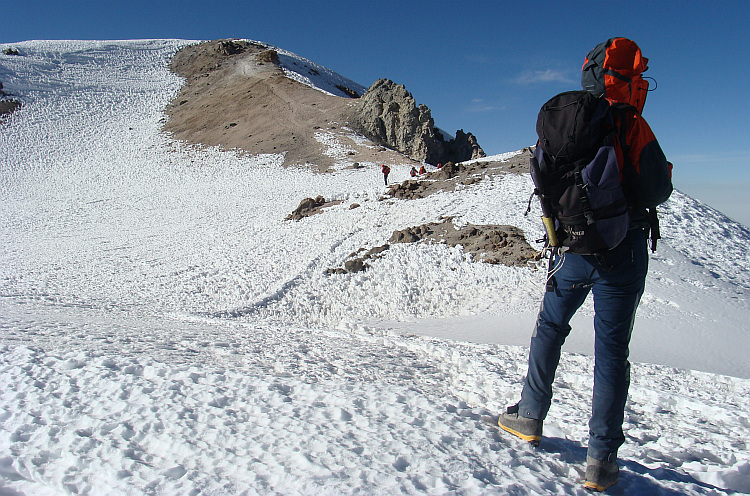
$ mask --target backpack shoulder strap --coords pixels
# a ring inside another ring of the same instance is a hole
[[[615,126],[618,127],[618,135],[620,139],[620,144],[623,148],[623,151],[627,152],[630,146],[627,140],[627,134],[632,124],[635,115],[639,114],[637,108],[631,105],[623,103],[612,103],[610,108],[615,122]]]

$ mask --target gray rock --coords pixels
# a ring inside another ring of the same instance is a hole
[[[301,220],[302,218],[307,217],[316,213],[326,204],[325,198],[321,196],[317,196],[316,198],[306,198],[301,201],[299,205],[285,220]]]
[[[362,259],[358,259],[350,260],[345,262],[344,267],[345,271],[349,273],[361,272],[367,268],[367,266]]]
[[[365,94],[359,99],[352,118],[352,126],[372,140],[402,153],[418,161],[435,164],[451,161],[458,162],[486,156],[472,133],[465,133],[461,130],[457,131],[455,138],[446,142],[440,131],[435,128],[430,109],[423,104],[417,105],[411,93],[407,91],[403,85],[399,85],[388,79],[379,79],[373,83]]]

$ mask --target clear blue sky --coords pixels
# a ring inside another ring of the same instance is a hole
[[[459,128],[475,134],[488,155],[513,150],[535,143],[534,125],[539,106],[557,92],[579,88],[579,73],[585,54],[598,43],[616,35],[635,39],[650,60],[648,75],[659,81],[657,90],[649,94],[644,113],[670,160],[675,164],[674,181],[677,188],[716,207],[750,227],[750,146],[747,89],[750,84],[750,57],[746,48],[750,25],[750,1],[590,1],[461,2],[436,0],[324,1],[266,1],[208,2],[164,0],[96,1],[27,0],[5,9],[0,44],[37,39],[119,39],[174,38],[203,40],[234,37],[265,41],[308,58],[366,86],[383,76],[405,85],[418,102],[430,107],[437,125],[452,133]]]

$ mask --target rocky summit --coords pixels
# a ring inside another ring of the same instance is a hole
[[[359,101],[353,116],[354,127],[372,140],[394,149],[416,160],[434,165],[450,161],[457,162],[480,158],[486,155],[471,133],[465,133],[461,130],[457,131],[455,138],[447,141],[441,131],[436,128],[429,108],[423,104],[417,105],[415,100],[405,87],[387,79],[379,79],[372,84],[365,95]]]
[[[293,58],[265,43],[237,40],[216,40],[182,47],[173,58],[169,69],[185,79],[185,84],[166,110],[169,118],[164,129],[176,138],[191,143],[239,150],[253,154],[285,153],[285,165],[315,164],[322,172],[343,161],[332,157],[330,144],[321,143],[321,134],[333,135],[347,151],[346,161],[353,163],[402,163],[405,158],[430,164],[464,161],[485,156],[475,137],[460,130],[450,140],[436,127],[429,108],[418,104],[404,86],[385,79],[378,79],[368,90],[348,80],[334,81],[325,92],[308,83],[312,80],[330,78],[332,74],[322,74],[326,69],[311,62]],[[350,139],[354,131],[368,139]]]

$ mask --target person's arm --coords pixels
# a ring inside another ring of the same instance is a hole
[[[649,125],[641,115],[634,114],[630,120],[627,139],[629,147],[628,154],[633,170],[629,175],[626,171],[626,176],[631,198],[641,207],[654,207],[666,201],[673,191],[672,178],[672,164],[667,159]]]

